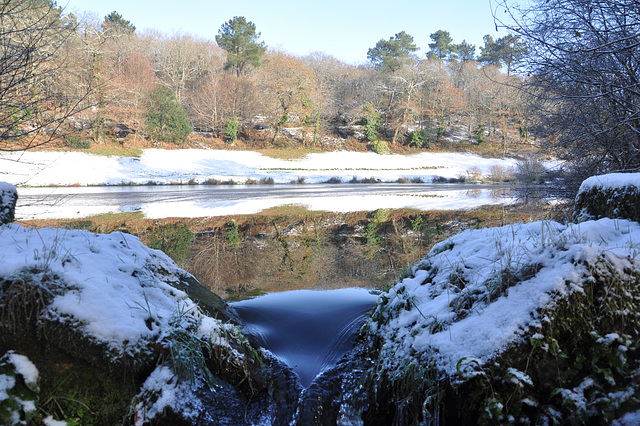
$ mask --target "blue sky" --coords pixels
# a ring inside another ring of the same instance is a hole
[[[261,38],[268,46],[301,56],[317,51],[326,53],[348,63],[357,64],[366,62],[366,52],[381,39],[386,39],[403,30],[412,35],[417,46],[421,48],[419,54],[423,55],[428,51],[429,35],[440,29],[449,31],[456,44],[464,39],[477,46],[476,53],[483,44],[482,37],[487,33],[499,38],[505,33],[496,33],[489,0],[326,0],[310,2],[303,0],[137,0],[58,0],[59,5],[66,6],[66,11],[82,16],[86,12],[92,12],[101,18],[115,10],[133,23],[140,30],[154,28],[167,35],[177,32],[187,33],[203,38],[213,40],[222,24],[235,16],[244,16],[255,24],[261,34]]]

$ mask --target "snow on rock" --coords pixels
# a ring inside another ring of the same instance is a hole
[[[0,182],[0,224],[10,223],[14,220],[15,214],[15,209],[18,198],[17,190],[14,185],[4,182]]]
[[[201,401],[194,394],[192,388],[188,382],[179,382],[177,377],[171,369],[166,366],[158,366],[149,376],[142,386],[141,392],[138,396],[139,401],[135,407],[135,425],[140,426],[147,424],[167,409],[171,409],[175,413],[181,413],[181,417],[186,420],[195,418],[204,411],[204,407]]]
[[[640,173],[613,173],[588,178],[582,184],[577,195],[574,211],[574,217],[580,221],[605,217],[618,218],[623,218],[640,221]]]
[[[36,406],[38,388],[39,373],[36,367],[26,356],[18,354],[13,351],[9,351],[0,358],[0,423],[14,425],[25,424],[35,417],[37,409]]]
[[[161,342],[176,324],[176,317],[186,313],[183,317],[199,316],[196,304],[183,292],[171,285],[171,281],[177,281],[177,273],[189,275],[177,267],[173,261],[162,252],[150,249],[141,243],[137,237],[119,232],[108,234],[93,234],[87,231],[45,228],[33,229],[14,224],[0,226],[0,277],[10,277],[30,268],[41,270],[58,277],[61,283],[48,306],[46,315],[48,319],[77,327],[97,342],[106,345],[116,358],[126,355],[132,356],[146,349],[148,342]],[[163,277],[155,271],[168,271]]]
[[[498,371],[521,389],[544,389],[543,375],[529,358],[536,348],[555,354],[555,360],[569,344],[540,334],[546,325],[571,320],[563,317],[554,318],[553,309],[577,294],[585,297],[601,310],[606,305],[612,322],[621,328],[638,321],[635,305],[640,299],[637,288],[640,248],[640,224],[632,221],[604,218],[599,220],[567,225],[546,221],[477,230],[468,230],[435,245],[429,255],[413,268],[411,273],[382,294],[368,324],[372,344],[380,348],[378,369],[399,382],[416,365],[437,370],[434,377],[447,377],[452,383],[470,380],[474,375],[481,374],[486,382],[501,383]],[[583,318],[587,339],[575,350],[586,355],[588,348],[599,345],[624,358],[631,339],[613,332],[597,339],[598,319]],[[506,364],[503,370],[498,370],[500,359],[519,345],[530,345],[534,348],[524,350],[525,367]],[[508,400],[496,397],[487,404],[487,413],[503,413]],[[568,388],[557,393],[568,397],[582,393],[584,389]],[[608,300],[623,296],[629,305],[621,306]],[[534,390],[518,404],[535,401]],[[582,413],[586,416],[594,415],[595,405],[590,405]],[[622,286],[601,289],[609,282]],[[535,387],[530,375],[535,371]],[[636,397],[632,393],[623,400]],[[590,388],[590,395],[599,395]],[[591,284],[595,289],[585,290]]]

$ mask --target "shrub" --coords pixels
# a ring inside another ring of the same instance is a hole
[[[378,209],[372,212],[372,222],[376,224],[383,223],[381,222],[386,222],[389,218],[390,214],[390,210],[388,209]]]
[[[193,129],[189,122],[187,113],[177,100],[172,90],[164,86],[159,86],[151,93],[150,106],[146,118],[146,124],[152,136],[157,139],[174,143],[184,142]]]
[[[413,145],[417,147],[417,148],[421,148],[425,145],[425,141],[423,136],[421,132],[419,131],[412,131],[409,136],[409,145]]]
[[[522,183],[540,183],[544,181],[544,177],[547,171],[542,160],[535,158],[529,158],[527,159],[519,160],[516,165],[516,179]]]
[[[479,124],[474,128],[473,133],[474,137],[479,144],[484,142],[485,132],[486,132],[486,128],[484,124]]]
[[[66,143],[65,141],[65,146],[72,149],[87,149],[91,148],[91,140],[83,138],[79,136],[73,135],[68,135]]]
[[[226,121],[224,129],[225,141],[228,145],[233,145],[237,138],[239,123],[237,117],[232,117]]]
[[[372,150],[376,153],[381,155],[390,153],[390,150],[386,141],[382,140],[375,140],[371,142],[372,148]]]
[[[362,107],[362,113],[363,115],[361,123],[364,128],[363,132],[366,139],[371,142],[378,138],[378,129],[381,123],[381,118],[380,113],[377,112],[371,103],[368,103]]]
[[[489,174],[488,178],[494,181],[510,181],[515,179],[515,170],[512,168],[508,168],[500,164],[492,164],[489,168]]]
[[[470,168],[465,170],[466,176],[466,180],[469,181],[477,181],[482,179],[482,173],[481,171],[478,167],[474,166]]]
[[[170,257],[178,264],[182,264],[189,255],[194,236],[185,223],[179,223],[158,227],[147,234],[147,245],[151,248],[161,250]]]
[[[238,247],[240,240],[239,232],[238,227],[236,223],[232,221],[228,221],[225,226],[225,238],[227,241],[228,245],[234,248]]]

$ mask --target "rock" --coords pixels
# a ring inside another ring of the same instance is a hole
[[[349,411],[363,410],[360,415],[365,424],[376,419],[386,424],[608,424],[638,409],[640,394],[638,387],[640,352],[640,261],[637,255],[637,243],[640,239],[640,224],[629,220],[604,218],[599,220],[566,225],[542,222],[466,231],[436,245],[429,255],[413,269],[410,276],[399,281],[383,295],[365,327],[373,365],[362,376],[367,398]]]
[[[0,182],[0,224],[4,224],[9,223],[13,221],[15,217],[15,210],[18,198],[18,194],[16,189],[13,185],[4,182]]]
[[[574,219],[579,222],[591,219],[598,219],[604,217],[626,219],[640,222],[640,173],[614,173],[610,174],[590,177],[583,182],[576,198],[574,213]]]
[[[297,407],[300,385],[293,371],[276,358],[254,346],[243,335],[236,315],[223,300],[205,288],[192,276],[181,269],[164,253],[144,246],[137,237],[122,233],[94,234],[80,230],[32,229],[8,223],[1,228],[0,245],[5,249],[0,268],[0,355],[15,353],[28,357],[40,375],[40,401],[32,404],[35,408],[33,424],[40,424],[45,413],[55,419],[81,424],[218,424],[216,419],[226,419],[227,424],[289,424]],[[153,412],[152,408],[160,401],[166,404],[165,395],[174,397],[173,403]],[[0,398],[4,381],[0,375]]]

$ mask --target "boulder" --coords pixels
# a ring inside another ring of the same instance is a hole
[[[613,173],[604,175],[594,176],[587,179],[581,185],[576,198],[574,212],[574,219],[578,222],[593,219],[599,219],[605,217],[621,219],[629,219],[640,223],[640,173]]]
[[[9,223],[13,221],[15,217],[15,211],[16,205],[18,198],[18,194],[16,189],[13,185],[4,182],[0,182],[0,224],[4,224]]]

